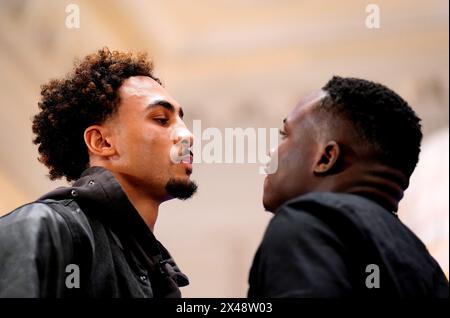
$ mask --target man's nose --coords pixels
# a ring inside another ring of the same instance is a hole
[[[189,145],[189,147],[193,147],[194,137],[192,133],[184,124],[178,124],[175,128],[174,130],[175,134],[174,143],[176,144],[181,142],[183,144]]]

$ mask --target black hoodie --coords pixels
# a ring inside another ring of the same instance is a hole
[[[93,167],[86,170],[73,186],[58,188],[32,203],[23,206],[0,218],[0,297],[182,297],[179,288],[189,284],[187,277],[180,271],[168,252],[154,236],[129,200],[118,182],[108,170],[98,167]]]

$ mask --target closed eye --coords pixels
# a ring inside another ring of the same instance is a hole
[[[159,123],[159,124],[164,126],[168,123],[169,119],[165,118],[155,118],[153,119]]]

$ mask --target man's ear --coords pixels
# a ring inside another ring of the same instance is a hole
[[[340,155],[340,147],[336,141],[329,141],[323,148],[320,155],[319,159],[314,168],[314,173],[319,174],[323,174],[328,172],[334,167],[335,167]]]
[[[111,156],[115,154],[116,150],[114,146],[110,141],[110,131],[108,127],[97,125],[92,125],[85,129],[84,134],[84,141],[88,148],[90,153],[102,157],[106,157]]]

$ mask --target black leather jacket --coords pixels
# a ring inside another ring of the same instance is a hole
[[[179,287],[188,285],[188,279],[178,268],[168,252],[156,239],[132,205],[117,181],[109,171],[99,167],[93,167],[86,170],[78,181],[71,187],[59,188],[45,195],[35,202],[23,206],[0,218],[0,297],[181,297]]]

